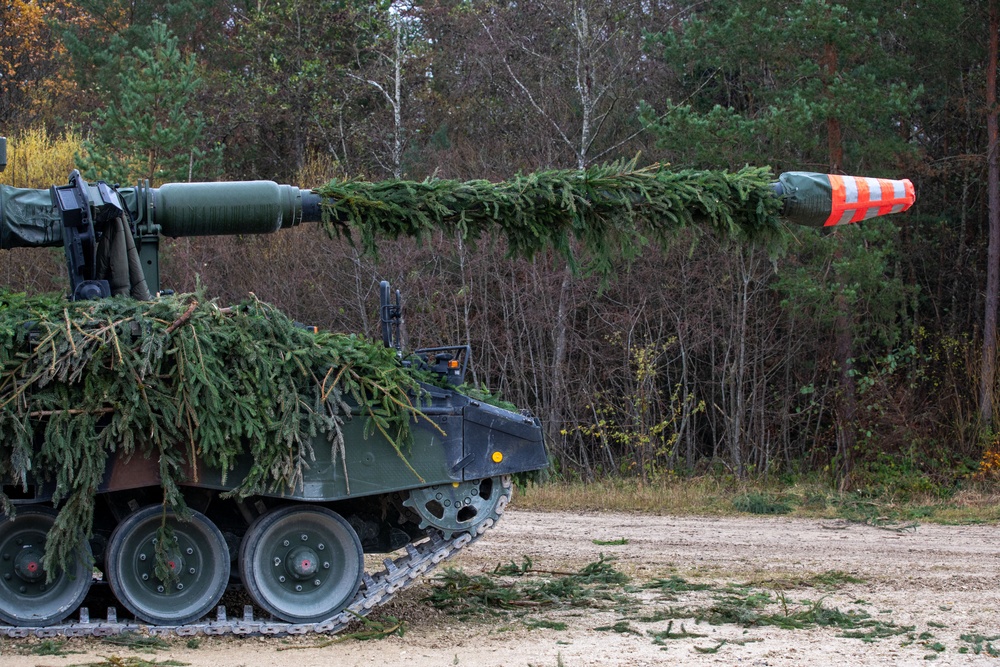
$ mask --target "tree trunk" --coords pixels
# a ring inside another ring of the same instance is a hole
[[[998,115],[996,90],[998,55],[998,45],[1000,29],[1000,8],[997,0],[991,0],[989,14],[989,42],[986,73],[986,98],[988,143],[987,147],[988,165],[988,215],[989,233],[986,300],[984,319],[984,334],[980,384],[980,419],[984,429],[989,429],[992,424],[994,401],[998,301],[1000,296],[1000,162],[998,158]]]
[[[835,341],[835,358],[838,370],[838,388],[835,414],[837,425],[837,461],[836,474],[843,492],[846,487],[852,467],[852,456],[857,440],[857,427],[856,423],[858,408],[855,380],[853,374],[853,347],[852,332],[853,318],[848,311],[849,305],[842,291],[836,296]],[[837,256],[841,254],[838,249]]]
[[[830,161],[830,170],[832,174],[841,171],[843,159],[843,146],[840,122],[838,118],[831,116],[827,119],[828,141],[828,146]],[[828,90],[836,78],[838,55],[836,45],[829,43],[825,45],[823,60],[824,77]]]
[[[852,370],[853,360],[853,330],[854,316],[850,312],[842,281],[839,276],[835,276],[839,285],[835,299],[836,317],[834,322],[835,332],[834,358],[838,369],[838,387],[835,413],[836,417],[837,461],[836,475],[842,490],[846,487],[851,470],[852,454],[856,446],[857,436],[856,422],[858,407],[856,388]],[[831,116],[827,118],[827,126],[830,174],[842,171],[843,149],[841,126],[838,118]],[[829,43],[825,46],[823,60],[824,80],[828,90],[835,83],[838,66],[838,52],[835,44]],[[844,238],[833,239],[837,246],[834,252],[834,263],[839,264],[842,258]]]
[[[564,426],[567,399],[566,392],[565,370],[567,352],[571,285],[572,285],[572,273],[570,268],[566,267],[563,271],[563,277],[560,288],[558,305],[554,325],[554,348],[552,366],[551,400],[549,413],[550,433],[560,433]]]

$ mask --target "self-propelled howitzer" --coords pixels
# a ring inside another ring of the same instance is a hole
[[[162,461],[118,449],[110,454],[96,493],[92,531],[65,568],[45,568],[46,549],[57,524],[57,478],[37,468],[19,478],[3,479],[2,492],[17,509],[16,517],[0,517],[0,625],[0,636],[110,634],[148,627],[151,632],[190,634],[334,632],[379,605],[492,527],[503,512],[511,493],[510,475],[541,469],[548,464],[540,423],[532,415],[486,404],[451,388],[464,378],[467,346],[419,349],[405,362],[441,377],[412,397],[421,417],[411,424],[412,441],[404,452],[385,432],[370,428],[358,404],[343,421],[341,454],[319,435],[309,448],[314,455],[293,486],[272,487],[246,497],[231,492],[258,462],[246,453],[229,470],[216,470],[199,459],[197,441],[177,443],[186,452],[179,486],[190,515],[178,519],[165,501]],[[324,202],[314,192],[267,181],[175,184],[116,188],[104,182],[87,183],[74,171],[67,184],[40,191],[0,186],[0,248],[64,247],[71,282],[70,299],[83,302],[118,294],[146,301],[159,291],[158,244],[160,237],[266,233],[322,219]],[[789,220],[810,225],[835,225],[904,209],[914,201],[909,181],[885,181],[794,172],[781,175],[771,189]],[[23,381],[15,391],[19,417],[34,430],[36,448],[45,445],[50,420],[76,417],[76,406],[56,410],[34,407]],[[383,343],[397,349],[402,306],[383,282],[380,307]],[[241,584],[253,602],[232,620],[220,600],[232,581]],[[406,550],[375,573],[365,574],[363,554]],[[108,433],[121,403],[111,400],[97,407],[98,427]],[[92,619],[89,610],[101,592],[115,601],[101,620]],[[148,336],[149,318],[114,340],[114,345]],[[24,462],[25,450],[0,441],[0,456]],[[186,323],[190,310],[162,323],[165,337]],[[96,335],[67,315],[65,330],[78,329],[90,345]],[[325,379],[338,374],[319,367],[312,374],[324,379],[322,399],[328,395]],[[164,527],[169,528],[170,543],[163,546]],[[50,383],[59,373],[43,374]],[[39,342],[28,334],[28,347]]]

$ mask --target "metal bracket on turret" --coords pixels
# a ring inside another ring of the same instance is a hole
[[[138,242],[138,249],[146,283],[151,292],[155,294],[160,292],[159,251],[159,246],[161,229],[154,221],[153,198],[149,181],[144,179],[137,184],[133,191],[135,199],[133,210],[137,211],[133,221],[136,227],[135,236]]]
[[[57,207],[63,220],[63,238],[71,287],[70,297],[72,301],[102,298],[110,296],[110,286],[107,280],[95,280],[97,239],[91,209],[88,185],[76,169],[70,173],[68,186],[53,186],[50,190],[53,205]]]
[[[76,169],[70,173],[68,185],[51,187],[50,193],[53,204],[59,211],[63,222],[63,239],[71,285],[70,298],[75,301],[102,298],[112,296],[109,281],[97,277],[97,244],[107,224],[125,213],[125,206],[117,190],[104,181],[88,184]]]

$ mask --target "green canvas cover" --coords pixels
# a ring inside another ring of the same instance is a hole
[[[796,224],[814,227],[822,227],[831,214],[832,200],[832,190],[829,175],[811,172],[785,172],[780,175],[779,180],[784,194],[784,205],[781,216]]]
[[[22,247],[62,246],[62,222],[58,209],[53,204],[48,190],[14,188],[10,186],[0,185],[0,248],[7,249]]]

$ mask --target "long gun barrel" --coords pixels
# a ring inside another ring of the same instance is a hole
[[[176,237],[270,233],[306,222],[322,221],[322,197],[312,191],[268,181],[175,183],[153,188],[146,182],[131,188],[114,188],[102,181],[90,185],[74,170],[68,184],[44,190],[0,186],[0,248],[64,246],[75,300],[125,293],[142,299],[159,289],[158,246],[160,236]],[[910,180],[894,180],[786,171],[770,187],[782,201],[781,217],[795,224],[817,227],[847,224],[908,209],[916,199]],[[5,161],[6,141],[0,136],[0,171]]]
[[[306,222],[319,222],[322,216],[319,196],[306,189],[262,180],[237,182],[175,183],[153,188],[143,185],[117,190],[134,223],[142,225],[144,232],[174,237],[270,233]],[[832,175],[808,172],[785,172],[772,186],[776,195],[784,198],[782,217],[795,224],[817,227],[846,224],[907,210],[916,200],[911,181]],[[71,186],[60,186],[47,190],[16,188],[0,185],[0,248],[62,246],[63,242],[63,217],[53,199],[53,192],[60,192]],[[110,188],[100,182],[86,185],[91,205],[99,208],[108,204]]]

